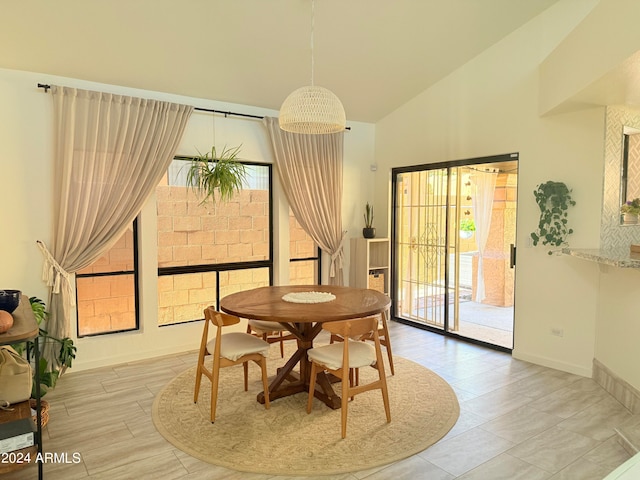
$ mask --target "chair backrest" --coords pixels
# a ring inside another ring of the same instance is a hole
[[[216,331],[215,335],[216,339],[215,347],[215,357],[219,356],[220,352],[222,335],[221,330],[223,326],[233,325],[240,322],[240,318],[236,316],[217,311],[214,307],[211,306],[204,309],[205,322],[201,342],[201,349],[205,349],[208,342],[209,332],[209,322],[216,327]],[[213,354],[214,352],[208,352]]]
[[[376,332],[378,327],[378,314],[373,316],[339,321],[326,322],[322,324],[322,328],[334,334],[337,334],[345,338],[349,337],[356,338],[372,332]]]
[[[204,312],[205,320],[211,321],[215,325],[219,327],[227,326],[236,324],[240,322],[240,318],[236,316],[217,311],[214,307],[210,306],[205,309]]]

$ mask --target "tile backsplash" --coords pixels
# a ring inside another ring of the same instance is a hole
[[[620,225],[620,209],[621,171],[623,148],[623,127],[626,126],[640,129],[640,109],[635,109],[625,106],[608,106],[606,110],[604,180],[603,203],[600,233],[600,249],[628,248],[631,243],[640,243],[640,225]]]

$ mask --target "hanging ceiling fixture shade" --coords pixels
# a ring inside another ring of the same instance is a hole
[[[346,120],[345,111],[338,97],[328,89],[318,86],[311,85],[297,89],[286,98],[281,107],[279,117],[279,125],[282,130],[296,133],[309,134],[326,134],[339,132],[345,130]]]
[[[311,85],[299,88],[290,94],[281,105],[279,116],[279,125],[282,130],[295,133],[306,134],[325,134],[336,133],[344,130],[346,125],[346,117],[343,105],[337,96],[328,89],[314,85],[314,58],[313,54],[314,44],[314,0],[312,0],[311,31]]]

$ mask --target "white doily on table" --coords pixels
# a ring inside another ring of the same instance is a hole
[[[331,293],[325,292],[320,292],[310,291],[308,292],[294,292],[286,294],[281,298],[285,301],[295,303],[321,303],[328,302],[333,300],[337,297]]]

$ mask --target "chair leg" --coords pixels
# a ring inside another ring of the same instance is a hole
[[[387,417],[387,423],[391,423],[391,410],[389,406],[389,392],[387,388],[387,376],[384,371],[384,364],[382,361],[382,353],[380,350],[380,346],[376,344],[376,368],[378,371],[378,377],[380,384],[380,389],[382,392],[382,401],[384,404],[384,412]]]
[[[393,361],[391,345],[387,321],[388,313],[383,311],[382,318],[382,326],[384,338],[384,344],[386,348],[390,366],[391,375],[395,374],[394,364]]]
[[[215,419],[219,381],[219,366],[214,362],[212,371],[211,392],[211,423],[214,423]]]
[[[344,439],[346,436],[347,419],[347,415],[349,392],[349,382],[346,378],[349,376],[348,372],[343,369],[342,374],[342,387],[341,410],[341,437]]]
[[[349,387],[351,388],[359,384],[359,369],[349,369]],[[352,395],[350,398],[351,401],[353,401],[355,397]],[[354,379],[355,376],[355,381]]]
[[[280,347],[281,358],[284,358],[284,343],[282,339],[283,335],[283,333],[281,330],[279,333],[280,341],[279,339]]]
[[[194,403],[198,403],[197,402],[199,395],[200,385],[201,387],[202,370],[204,366],[204,361],[205,357],[204,352],[200,351],[198,358],[198,362],[196,376],[194,396]]]
[[[390,408],[387,388],[386,379],[384,375],[381,376],[382,384],[382,389],[383,401],[386,415],[387,423],[391,422]]]
[[[247,391],[248,391],[248,361],[247,361],[243,363],[244,379],[244,390]]]
[[[391,348],[390,344],[387,339],[387,341],[385,346],[386,348],[390,366],[391,375],[394,375],[395,373],[393,360]]]
[[[308,401],[307,404],[307,413],[310,413],[312,409],[312,405],[314,396],[317,372],[317,366],[315,362],[312,362],[310,376]]]
[[[259,364],[261,368],[262,372],[262,377],[264,392],[265,406],[266,410],[270,408],[269,389],[267,373],[266,357],[262,357]]]
[[[199,362],[197,369],[195,383],[194,399],[194,403],[198,403],[197,402],[199,394],[199,390],[201,385],[201,379],[202,375],[201,366]]]

